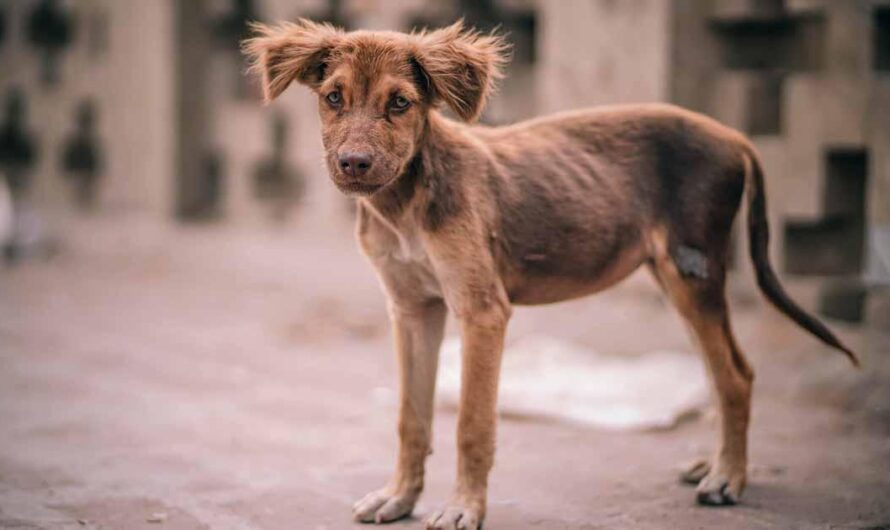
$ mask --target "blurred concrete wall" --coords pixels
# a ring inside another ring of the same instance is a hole
[[[103,204],[106,208],[147,211],[162,215],[168,214],[173,187],[173,158],[175,138],[171,119],[174,101],[172,58],[174,54],[172,0],[133,1],[105,0],[79,0],[68,5],[78,24],[73,45],[61,52],[58,86],[46,87],[39,80],[40,51],[29,43],[27,37],[27,18],[38,3],[27,0],[4,0],[0,7],[5,14],[6,30],[0,45],[0,102],[13,86],[25,92],[28,110],[28,127],[36,142],[39,154],[37,164],[33,169],[34,192],[49,215],[70,210],[69,194],[59,167],[64,143],[75,131],[75,111],[81,100],[92,99],[98,102],[98,133],[104,149],[106,167],[102,193]]]
[[[890,178],[890,119],[890,69],[883,63],[887,50],[889,2],[865,0],[694,0],[674,3],[671,81],[671,100],[709,114],[751,135],[761,153],[767,174],[773,231],[772,254],[786,272],[835,279],[822,285],[818,305],[848,308],[836,316],[853,319],[888,312],[886,285],[890,284],[890,257],[888,253],[890,198],[887,189]]]
[[[593,105],[669,100],[670,32],[671,3],[661,0],[589,1],[569,0],[565,2],[538,2],[541,30],[539,34],[540,64],[537,81],[539,93],[537,112],[549,112]]]
[[[361,28],[407,30],[419,24],[443,25],[461,16],[486,30],[499,23],[516,45],[517,54],[500,91],[483,118],[490,123],[503,123],[549,112],[600,104],[658,101],[674,102],[711,115],[752,135],[766,166],[774,231],[773,254],[784,270],[802,275],[853,280],[853,290],[839,294],[858,301],[862,288],[890,283],[890,0],[257,0],[251,3],[214,0],[59,0],[73,15],[77,29],[73,42],[61,55],[60,84],[47,88],[38,81],[39,53],[27,41],[24,21],[40,0],[6,0],[0,7],[8,26],[0,43],[0,97],[15,85],[26,92],[30,109],[29,125],[43,153],[34,172],[35,195],[49,216],[69,215],[70,194],[60,174],[58,153],[73,129],[73,114],[79,100],[91,97],[99,103],[99,134],[106,160],[100,205],[102,211],[138,211],[169,220],[180,210],[183,179],[215,179],[213,186],[197,186],[191,193],[217,193],[219,218],[231,223],[265,223],[268,207],[257,199],[254,188],[257,164],[271,153],[273,115],[282,115],[290,125],[285,160],[305,179],[306,195],[290,222],[317,228],[349,224],[349,204],[329,185],[321,160],[315,98],[305,89],[291,89],[269,108],[262,108],[233,41],[222,44],[210,37],[237,5],[252,5],[256,18],[271,21],[306,16]],[[196,10],[192,21],[184,20],[183,5]]]

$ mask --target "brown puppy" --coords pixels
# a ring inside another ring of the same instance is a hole
[[[502,346],[512,304],[544,304],[585,295],[611,286],[645,263],[687,322],[703,351],[719,397],[720,435],[714,458],[688,471],[685,478],[698,481],[698,500],[705,504],[732,504],[738,500],[746,481],[746,441],[753,373],[732,335],[724,291],[730,229],[747,182],[751,255],[762,291],[782,312],[827,343],[856,358],[825,326],[794,304],[781,288],[767,258],[768,233],[763,178],[755,151],[746,138],[708,118],[668,105],[621,106],[571,112],[499,128],[472,126],[445,118],[435,107],[443,103],[465,122],[477,119],[499,73],[506,47],[499,37],[464,30],[461,23],[437,31],[411,34],[388,32],[345,32],[301,19],[298,23],[256,27],[258,35],[244,44],[262,78],[267,102],[281,94],[293,80],[309,86],[318,94],[323,140],[331,178],[342,191],[359,197],[357,240],[377,271],[388,297],[401,371],[400,448],[395,473],[389,485],[355,503],[354,517],[362,522],[388,522],[410,514],[423,487],[424,463],[430,449],[433,396],[438,354],[448,308],[459,321],[462,339],[462,386],[458,427],[458,476],[452,501],[428,520],[428,528],[478,528],[485,516],[488,475],[494,458],[496,401]]]

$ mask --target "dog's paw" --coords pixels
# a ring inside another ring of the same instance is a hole
[[[746,477],[744,466],[735,469],[718,465],[710,470],[705,477],[701,479],[696,489],[698,504],[712,506],[723,506],[734,505],[738,503],[746,482]]]
[[[707,475],[711,469],[710,462],[706,459],[700,459],[692,462],[683,467],[680,473],[680,481],[685,484],[692,485],[698,485]]]
[[[454,501],[443,509],[433,513],[426,521],[425,526],[426,530],[480,530],[484,514],[481,508],[472,506],[468,503]]]
[[[417,500],[417,494],[393,493],[388,487],[368,494],[353,505],[353,519],[359,522],[380,524],[394,521],[409,516],[412,512]]]

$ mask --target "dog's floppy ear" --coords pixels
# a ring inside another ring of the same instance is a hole
[[[277,97],[295,80],[315,89],[324,79],[327,59],[342,39],[343,32],[328,24],[314,22],[300,18],[296,23],[285,22],[273,27],[255,22],[251,26],[256,35],[242,43],[242,49],[252,62],[251,70],[261,74],[265,102],[269,103]]]
[[[459,116],[466,121],[473,121],[481,114],[487,98],[493,90],[496,81],[502,77],[501,69],[507,61],[509,46],[500,35],[492,34],[482,34],[477,31],[466,29],[462,20],[443,29],[415,34],[417,44],[415,60],[422,70],[432,97],[445,103]]]

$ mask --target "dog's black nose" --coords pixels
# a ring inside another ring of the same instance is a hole
[[[339,157],[339,162],[341,170],[346,174],[355,178],[363,176],[370,168],[372,164],[372,159],[370,155],[366,153],[347,153]]]

